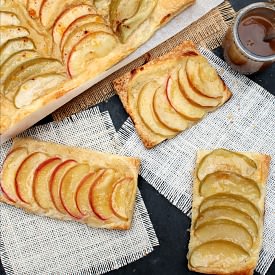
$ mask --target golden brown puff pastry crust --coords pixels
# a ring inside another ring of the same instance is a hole
[[[257,264],[262,244],[263,234],[264,203],[265,195],[265,188],[269,170],[270,156],[258,153],[246,152],[234,152],[222,149],[218,149],[213,151],[202,150],[198,152],[194,174],[192,214],[192,219],[188,257],[188,266],[190,270],[202,273],[211,274],[219,274],[252,275]]]
[[[4,162],[1,177],[1,188],[0,201],[17,207],[34,214],[46,216],[62,220],[73,220],[95,227],[113,229],[129,229],[131,224],[137,189],[138,172],[140,163],[138,159],[104,153],[81,148],[72,147],[26,138],[15,139],[11,149]]]
[[[137,131],[146,148],[151,148],[158,144],[166,139],[172,138],[180,132],[190,127],[197,121],[204,117],[209,111],[213,111],[227,101],[232,95],[230,91],[224,83],[209,64],[207,63],[207,69],[213,73],[222,88],[222,92],[218,98],[212,98],[207,95],[204,95],[196,90],[192,86],[186,76],[184,78],[186,82],[182,85],[188,84],[187,90],[177,88],[178,92],[173,95],[169,99],[168,90],[169,77],[176,82],[181,78],[180,73],[186,73],[187,62],[196,58],[200,59],[204,63],[208,62],[201,55],[192,41],[185,41],[170,52],[149,62],[143,66],[135,69],[125,74],[114,81],[114,87],[122,102],[124,107],[134,123]],[[166,92],[166,96],[156,92],[151,104],[152,110],[152,116],[158,121],[158,125],[151,125],[150,121],[146,121],[143,113],[150,112],[147,110],[142,110],[144,105],[146,104],[145,99],[139,106],[140,95],[144,87],[148,82],[151,86],[148,90],[161,86]],[[192,91],[191,98],[183,91]],[[168,100],[165,105],[161,105]],[[189,111],[186,112],[187,106]]]
[[[54,59],[56,63],[51,60],[45,61],[40,67],[34,67],[32,74],[20,75],[13,84],[9,85],[11,79],[1,86],[1,118],[0,133],[4,132],[20,121],[49,103],[63,96],[85,82],[94,78],[131,53],[152,36],[155,31],[187,7],[194,3],[194,0],[168,1],[164,0],[150,1],[139,1],[140,6],[144,2],[143,9],[134,11],[139,17],[139,21],[134,21],[132,34],[123,42],[119,39],[119,34],[115,32],[110,20],[109,6],[112,1],[96,1],[84,0],[80,1],[72,0],[64,0],[51,1],[33,0],[24,2],[17,0],[2,0],[0,8],[1,16],[1,37],[5,35],[8,41],[16,38],[20,39],[25,38],[24,42],[20,41],[21,46],[14,46],[18,51],[27,50],[23,57],[18,55],[16,61],[11,61],[12,64],[20,64],[24,61],[40,58]],[[12,67],[6,64],[5,73]],[[138,13],[146,14],[141,19]],[[148,11],[152,2],[156,4]],[[13,19],[6,13],[12,13]],[[128,5],[138,0],[131,0]],[[13,75],[18,75],[19,70]],[[15,49],[9,53],[15,53]],[[101,45],[98,49],[97,44]],[[34,52],[38,53],[36,57]]]

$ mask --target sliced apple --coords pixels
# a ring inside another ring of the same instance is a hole
[[[236,209],[236,208],[225,206],[215,206],[206,209],[200,213],[197,219],[195,224],[195,228],[206,222],[210,222],[214,220],[222,219],[229,220],[236,222],[242,225],[250,233],[254,240],[257,238],[258,234],[258,229],[256,224],[252,218],[247,214],[246,213]]]
[[[255,162],[250,158],[242,154],[224,149],[216,149],[209,154],[204,157],[200,162],[198,167],[197,174],[198,179],[201,180],[207,175],[213,173],[217,171],[234,172],[246,177],[252,176],[257,170],[257,166]]]
[[[0,72],[0,82],[1,86],[4,82],[5,84],[6,79],[12,72],[15,69],[22,64],[28,61],[39,57],[39,55],[36,51],[30,50],[22,50],[22,51],[15,53],[12,55],[2,64]]]
[[[15,26],[12,25],[8,26],[0,26],[0,33],[1,37],[0,46],[1,47],[9,40],[22,37],[25,37],[29,35],[29,31],[25,28],[21,26]]]
[[[66,41],[69,36],[83,25],[87,24],[88,23],[99,23],[104,24],[105,22],[103,18],[101,16],[93,14],[87,14],[89,15],[84,15],[74,20],[66,29],[63,33],[60,43],[60,50],[62,50]]]
[[[77,191],[77,189],[83,178],[89,173],[90,169],[89,165],[87,164],[77,164],[66,172],[62,180],[60,188],[60,196],[63,206],[69,215],[70,215],[76,219],[81,219],[83,216],[79,210],[78,210],[75,199],[75,195]]]
[[[36,202],[39,206],[40,207],[46,210],[55,209],[54,203],[53,202],[51,198],[50,187],[50,178],[53,171],[57,165],[61,163],[61,159],[58,157],[53,157],[46,160],[39,165],[36,169],[34,173],[33,184],[33,195]]]
[[[232,194],[220,193],[219,193],[206,198],[201,203],[199,211],[202,212],[209,208],[215,207],[232,207],[245,213],[252,217],[255,222],[258,223],[258,222],[260,215],[258,208],[251,202],[249,200],[242,196]]]
[[[22,147],[18,147],[11,151],[7,156],[3,164],[3,167],[1,177],[1,188],[6,196],[10,201],[15,202],[19,199],[16,192],[15,179],[17,171],[20,166],[22,162],[26,157],[28,153],[26,148]]]
[[[108,33],[110,32],[110,28],[106,25],[101,23],[97,23],[93,22],[94,23],[88,23],[80,26],[72,32],[71,32],[64,43],[64,46],[62,50],[62,57],[65,64],[68,60],[70,54],[74,47],[85,37],[92,33],[97,32],[103,32]]]
[[[90,197],[89,199],[90,190],[95,182],[104,174],[106,170],[102,169],[96,172],[92,172],[83,178],[77,189],[75,198],[77,207],[80,212],[83,216],[91,215],[96,216],[93,212],[90,203]]]
[[[207,96],[213,98],[217,98],[222,97],[224,90],[224,86],[223,82],[220,78],[215,69],[208,63],[207,59],[202,56],[193,56],[188,58],[187,62],[186,67],[187,76],[191,84],[196,90],[197,92],[203,94],[201,95]]]
[[[168,80],[166,91],[167,93],[167,97],[171,105],[175,110],[177,112],[189,120],[196,121],[200,119],[206,114],[206,110],[203,109],[191,104],[183,95],[179,87],[179,85],[177,71],[174,71],[171,75]]]
[[[105,173],[100,177],[99,177],[90,190],[90,203],[93,211],[99,218],[103,220],[107,220],[112,217],[114,213],[111,206],[111,199],[113,190],[114,180],[114,170],[110,169],[106,169]]]
[[[32,189],[32,186],[33,182],[34,172],[39,165],[41,163],[47,159],[49,157],[45,154],[40,152],[34,152],[24,159],[17,171],[16,177],[15,179],[15,183],[17,195],[22,202],[29,204],[35,201],[34,200]]]
[[[28,0],[27,7],[28,15],[29,13],[30,17],[34,18],[35,19],[39,17],[39,13],[43,2],[45,0]]]
[[[11,100],[13,100],[14,96],[17,91],[17,90],[25,81],[29,79],[37,76],[40,75],[45,72],[50,73],[56,73],[64,71],[63,66],[59,61],[55,59],[45,58],[37,58],[28,61],[24,63],[11,72],[11,74],[7,77],[5,82],[4,83],[4,89],[6,97],[10,99]]]
[[[154,0],[140,0],[140,3],[137,11],[135,15],[130,18],[125,20],[119,24],[118,29],[118,35],[120,39],[124,44],[128,39],[143,22],[150,16],[154,9],[158,1]]]
[[[137,104],[138,112],[144,124],[155,133],[162,136],[167,137],[172,137],[179,133],[168,128],[163,124],[159,121],[154,111],[153,105],[153,101],[154,95],[156,91],[160,86],[157,82],[153,81],[151,81],[144,85],[139,94]]]
[[[22,107],[30,105],[33,101],[46,94],[48,90],[57,86],[66,80],[66,76],[61,74],[44,74],[39,76],[38,76],[26,81],[26,82],[22,84],[16,94],[14,99],[14,103],[17,108],[22,108]]]
[[[111,205],[112,209],[116,216],[122,219],[127,220],[129,219],[129,215],[130,203],[131,202],[134,190],[134,185],[133,178],[129,178],[127,177],[122,179],[120,179],[116,184],[115,182],[111,198]]]
[[[186,71],[185,66],[186,68],[186,63],[184,63],[182,67],[180,69],[178,73],[179,85],[181,91],[186,98],[188,100],[194,105],[201,107],[205,107],[210,108],[216,107],[220,104],[221,100],[219,99],[206,97],[196,92],[192,86],[191,86],[187,77]]]
[[[112,27],[115,33],[116,32],[119,25],[123,23],[125,20],[130,18],[134,16],[137,12],[140,5],[141,0],[112,0],[110,4],[109,11],[109,16]]]
[[[172,130],[177,131],[182,131],[189,127],[189,121],[185,119],[185,118],[175,111],[175,110],[170,104],[168,100],[165,87],[161,87],[156,90],[156,91],[154,95],[153,102],[153,106],[155,113],[157,117],[164,125]]]
[[[92,60],[96,58],[100,58],[107,55],[116,47],[117,43],[116,37],[112,34],[103,31],[99,31],[90,34],[82,38],[72,49],[69,55],[67,63],[68,74],[73,77],[79,74],[88,67]]]
[[[209,268],[211,265],[211,268],[217,268],[216,273],[220,272],[221,265],[225,269],[230,268],[231,271],[232,266],[236,266],[236,267],[240,265],[248,259],[249,253],[240,246],[231,242],[222,240],[216,240],[218,241],[213,241],[202,244],[194,249],[191,253],[189,262],[192,267],[201,268]]]
[[[56,166],[52,173],[50,180],[50,189],[51,199],[53,202],[57,210],[62,213],[65,214],[67,213],[61,201],[60,196],[60,188],[63,176],[65,175],[70,168],[74,167],[77,163],[75,160],[67,160],[63,162]]]
[[[253,180],[241,176],[235,173],[229,172],[224,172],[218,171],[207,175],[201,182],[199,191],[202,196],[207,197],[219,193],[224,193],[235,194],[243,196],[248,198],[253,201],[253,200],[257,200],[261,197],[261,193],[257,183]]]
[[[17,16],[17,15],[11,12],[4,11],[0,11],[0,25],[3,26],[7,26],[12,25],[16,26],[20,25],[20,21]]]
[[[222,219],[215,220],[206,222],[197,227],[194,232],[195,236],[202,242],[206,242],[219,240],[223,240],[232,242],[242,247],[245,251],[249,251],[253,245],[253,241],[252,237],[248,231],[239,223],[228,220]]]
[[[32,40],[26,37],[21,37],[23,38],[17,38],[9,40],[0,48],[0,53],[1,57],[0,62],[0,66],[10,57],[14,54],[23,50],[31,50],[36,49]],[[1,70],[2,72],[2,67]]]
[[[59,45],[61,41],[63,34],[71,23],[75,21],[78,18],[85,15],[89,14],[93,14],[97,13],[93,6],[89,5],[81,4],[83,5],[79,5],[71,7],[63,11],[56,20],[53,26],[53,30],[52,33],[54,41],[57,45]]]

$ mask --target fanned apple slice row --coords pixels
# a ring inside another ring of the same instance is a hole
[[[82,4],[82,5],[75,6],[68,8],[62,12],[56,20],[53,26],[53,30],[52,32],[53,38],[55,43],[59,46],[60,43],[64,32],[65,32],[69,25],[78,18],[85,15],[91,14],[95,14],[97,12],[96,11],[93,6],[89,5]]]
[[[0,47],[1,47],[9,40],[22,37],[25,37],[29,35],[29,31],[25,28],[21,26],[15,26],[11,25],[9,26],[0,26],[0,34],[1,38],[0,43]]]
[[[171,75],[168,80],[166,91],[167,93],[167,97],[171,105],[175,110],[177,112],[186,118],[187,120],[196,121],[200,119],[206,114],[206,110],[203,109],[195,106],[190,103],[183,95],[181,91],[179,86],[178,75],[177,71],[174,71]]]
[[[208,242],[202,244],[194,249],[191,253],[190,258],[190,262],[191,266],[196,267],[206,267],[210,266],[216,269],[217,274],[220,270],[221,266],[225,269],[240,265],[248,259],[249,253],[240,246],[229,241],[220,240],[216,241]]]
[[[5,83],[7,77],[11,74],[13,70],[22,64],[28,61],[39,57],[39,55],[36,51],[32,50],[23,50],[21,51],[16,53],[11,56],[2,64],[0,72],[0,82],[1,86],[4,82]]]
[[[93,185],[91,189],[90,190],[90,203],[93,211],[99,218],[103,220],[107,220],[114,216],[114,213],[111,206],[111,199],[113,190],[114,180],[114,174],[115,174],[114,170],[110,169],[106,169],[104,174],[101,175]]]
[[[69,55],[67,63],[67,68],[69,76],[75,76],[79,74],[88,67],[92,60],[96,58],[100,58],[108,55],[117,45],[117,41],[116,37],[112,34],[103,31],[99,31],[90,34],[82,38],[72,49]]]
[[[60,50],[62,51],[63,47],[64,49],[64,44],[67,40],[68,37],[79,28],[83,25],[90,23],[99,23],[104,24],[105,22],[103,18],[101,16],[93,14],[87,14],[89,15],[84,15],[74,20],[66,29],[63,33],[60,43]]]
[[[124,44],[128,39],[141,24],[150,16],[154,9],[157,3],[157,0],[140,0],[139,8],[138,9],[135,15],[121,23],[118,27],[118,34],[120,39]]]
[[[123,21],[132,17],[136,14],[140,5],[140,0],[112,0],[110,4],[109,11],[109,16],[113,31],[116,32],[119,25],[123,23]]]
[[[90,190],[95,182],[104,174],[106,170],[102,169],[96,172],[92,172],[83,178],[77,189],[75,198],[77,207],[80,212],[83,216],[92,215],[98,218],[93,212],[93,211],[90,204],[90,200],[89,193],[90,195]]]
[[[190,84],[186,74],[186,62],[185,62],[178,72],[178,76],[180,89],[183,94],[186,98],[188,100],[194,105],[201,107],[211,108],[216,107],[220,104],[221,100],[214,98],[210,98],[202,95],[196,92]]]
[[[50,178],[53,171],[57,165],[61,163],[61,159],[58,157],[51,157],[40,164],[36,169],[34,173],[33,184],[33,195],[36,202],[39,206],[41,208],[45,210],[50,210],[55,208],[54,204],[51,198],[50,189]]]
[[[78,163],[74,160],[67,160],[63,162],[56,166],[52,173],[50,180],[50,187],[51,200],[52,200],[54,204],[56,209],[60,212],[64,214],[68,214],[67,213],[61,201],[60,196],[60,188],[62,180],[62,179],[69,169],[75,166]]]
[[[102,23],[98,23],[92,22],[93,23],[88,23],[80,26],[72,32],[68,36],[65,42],[64,41],[64,46],[62,49],[62,57],[64,62],[67,63],[70,54],[72,50],[83,38],[92,33],[101,31],[104,32],[109,33],[111,32],[110,28],[106,25]]]
[[[219,219],[207,222],[206,222],[197,227],[194,232],[195,236],[202,242],[206,242],[220,240],[224,240],[232,242],[242,247],[247,253],[251,248],[253,244],[253,239],[249,232],[239,223],[224,219]]]
[[[35,49],[35,46],[32,40],[26,37],[21,37],[23,38],[17,38],[9,40],[0,48],[0,55],[1,57],[0,62],[0,66],[10,57],[14,54],[20,51],[25,50],[31,50]]]
[[[242,154],[236,152],[232,152],[225,149],[216,149],[202,159],[198,165],[197,176],[200,181],[204,179],[208,174],[211,174],[217,171],[221,171],[238,173],[244,177],[248,177],[253,175],[257,171],[257,166],[255,162],[250,158]]]
[[[51,73],[53,74],[45,74],[38,76],[26,81],[26,82],[21,85],[18,91],[15,96],[14,101],[14,105],[18,108],[22,108],[22,107],[30,105],[33,101],[46,94],[47,90],[51,89],[57,86],[66,80],[66,75]]]
[[[33,18],[33,19],[37,19],[39,16],[40,9],[44,0],[28,0],[27,5],[27,9],[29,16]]]
[[[201,195],[205,197],[224,192],[224,193],[228,193],[233,194],[244,196],[252,201],[257,200],[261,197],[261,193],[257,183],[253,180],[248,178],[243,177],[235,173],[218,171],[207,175],[201,182],[199,191]]]
[[[151,81],[144,85],[140,92],[138,97],[137,106],[138,112],[144,124],[155,133],[162,136],[167,137],[172,137],[179,133],[168,128],[158,120],[153,107],[153,101],[154,95],[156,91],[160,86],[157,82],[153,81]]]
[[[199,211],[202,212],[208,208],[215,207],[233,207],[236,209],[246,213],[247,214],[251,217],[252,217],[257,224],[260,216],[260,213],[258,209],[254,204],[244,197],[239,195],[229,194],[223,193],[219,193],[214,195],[213,195],[204,199],[201,204],[200,207]]]
[[[157,117],[164,125],[172,130],[177,131],[182,131],[189,127],[189,122],[185,118],[175,111],[175,110],[170,104],[168,100],[165,87],[161,87],[156,90],[156,91],[154,95],[153,102],[153,106],[155,113]]]
[[[78,210],[75,199],[76,192],[79,185],[85,176],[90,172],[90,168],[88,164],[78,164],[68,170],[64,176],[61,183],[60,190],[60,196],[63,206],[69,215],[70,215],[76,219],[81,219],[83,216],[79,210]]]
[[[0,11],[0,25],[2,26],[6,26],[11,25],[18,26],[20,25],[20,21],[17,16],[17,15],[11,12],[4,11]]]
[[[4,84],[4,88],[5,94],[6,95],[8,99],[13,100],[18,88],[26,81],[31,78],[35,77],[42,74],[43,73],[47,72],[48,73],[54,73],[63,72],[64,70],[63,66],[59,61],[55,59],[45,58],[35,58],[37,59],[30,60],[21,65],[11,72],[11,73],[7,78]]]
[[[202,56],[194,56],[188,58],[186,66],[187,76],[192,86],[196,89],[198,93],[200,93],[205,96],[212,98],[217,98],[222,97],[224,90],[224,84],[217,73],[215,69],[208,63],[207,59]]]
[[[40,152],[34,152],[24,159],[17,171],[15,182],[16,187],[17,195],[21,201],[25,203],[30,204],[35,201],[33,195],[33,188],[32,188],[34,173],[39,164],[46,160],[49,157],[45,154]]]
[[[17,171],[20,166],[22,162],[27,156],[28,153],[26,148],[20,147],[18,147],[11,151],[7,156],[3,164],[3,167],[1,177],[1,183],[0,181],[1,188],[6,196],[9,200],[15,203],[18,199],[17,192],[16,193],[15,179]]]
[[[116,216],[122,219],[127,220],[128,220],[129,216],[129,209],[130,203],[132,199],[134,188],[133,178],[132,178],[127,177],[120,180],[114,184],[114,186],[111,199],[111,205],[112,209]]]
[[[258,229],[256,224],[252,218],[247,214],[243,212],[232,207],[226,206],[215,206],[206,209],[200,213],[197,219],[195,224],[195,228],[206,222],[210,222],[214,220],[222,219],[234,221],[240,224],[247,229],[248,232],[253,236],[253,240],[257,239],[258,233]]]

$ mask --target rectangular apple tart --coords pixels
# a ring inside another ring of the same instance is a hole
[[[200,54],[192,41],[186,41],[170,52],[149,62],[143,66],[132,71],[115,80],[114,86],[126,110],[134,122],[137,132],[147,148],[151,148],[165,140],[172,138],[182,131],[190,127],[204,117],[207,113],[215,110],[222,105],[231,97],[231,93],[215,70],[208,62],[206,58]]]
[[[0,133],[4,132],[34,112],[78,87],[85,82],[94,78],[127,56],[150,38],[154,32],[184,9],[193,4],[195,0],[108,0],[104,1],[96,0],[0,0],[0,53],[1,57],[0,64],[1,77],[0,84],[0,100],[1,104],[0,125]]]
[[[0,201],[23,209],[32,213],[62,220],[72,220],[80,222],[92,227],[115,229],[129,229],[131,224],[137,188],[138,169],[140,163],[138,159],[99,152],[40,141],[28,138],[15,139],[12,147],[3,164],[1,175],[1,184]]]
[[[243,152],[235,152],[224,149],[218,149],[211,151],[199,151],[197,158],[194,176],[192,214],[192,219],[188,257],[188,266],[190,270],[202,273],[211,274],[219,274],[252,275],[257,263],[262,243],[265,189],[269,169],[270,157],[259,153]]]

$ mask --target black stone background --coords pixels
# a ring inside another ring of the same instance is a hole
[[[187,268],[187,261],[186,257],[189,238],[188,228],[190,227],[190,219],[179,210],[171,204],[150,185],[139,176],[139,187],[155,230],[159,240],[160,246],[156,247],[154,251],[147,256],[120,269],[107,273],[111,275],[124,275],[128,274],[149,275],[190,275],[198,273],[190,272]],[[108,102],[99,104],[100,110],[103,111],[108,110],[116,128],[118,130],[127,118],[127,116],[117,96],[113,96]],[[275,63],[269,69],[263,72],[250,76],[251,79],[275,95]],[[260,1],[246,0],[229,0],[236,11],[249,4]],[[267,274],[268,275],[275,275],[275,265],[274,261]],[[50,115],[38,123],[42,124],[52,120]],[[222,50],[219,48],[213,51],[217,55],[222,58]],[[0,261],[0,275],[5,275],[4,270]]]

